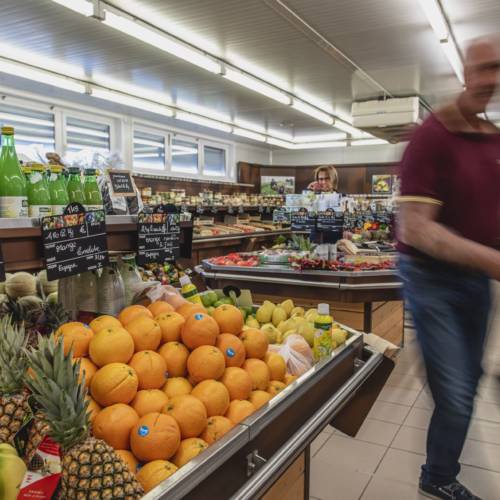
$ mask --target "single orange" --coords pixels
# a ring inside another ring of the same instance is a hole
[[[161,314],[171,312],[175,311],[174,310],[174,309],[168,302],[159,300],[154,302],[150,304],[147,308],[152,314],[154,318]]]
[[[142,315],[152,318],[153,314],[146,307],[137,304],[126,307],[118,314],[118,319],[124,327],[129,324],[132,320]]]
[[[125,328],[129,332],[133,339],[136,352],[146,350],[156,351],[160,344],[162,336],[160,327],[157,322],[150,317],[144,315],[140,315],[128,322]]]
[[[128,364],[136,371],[139,381],[139,389],[158,389],[163,386],[167,378],[167,365],[163,357],[154,351],[145,350],[136,352]]]
[[[175,341],[180,341],[182,328],[185,322],[185,318],[181,315],[176,312],[168,312],[159,315],[155,317],[155,321],[159,324],[162,334],[162,343],[170,342]]]
[[[139,417],[134,409],[125,404],[119,403],[107,407],[101,410],[96,417],[93,423],[92,430],[95,437],[103,440],[115,449],[122,449],[126,450],[130,449],[130,432],[139,420]]]
[[[244,324],[244,318],[242,312],[235,306],[228,304],[224,304],[219,306],[213,311],[212,316],[218,324],[221,332],[237,335],[242,331]]]
[[[168,342],[160,347],[158,353],[166,360],[168,376],[171,377],[185,377],[187,374],[187,360],[189,356],[189,351],[184,345],[179,342],[173,341],[175,342]]]

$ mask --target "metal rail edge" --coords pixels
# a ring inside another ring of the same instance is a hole
[[[327,425],[344,406],[349,402],[365,380],[372,374],[382,361],[383,355],[365,346],[365,351],[370,351],[370,358],[321,408],[318,412],[305,422],[299,430],[291,437],[289,441],[276,451],[272,457],[265,463],[245,485],[232,496],[230,500],[253,500],[260,497],[281,475],[314,438],[323,427]]]

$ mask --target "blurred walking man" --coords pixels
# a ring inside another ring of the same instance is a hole
[[[470,422],[478,382],[482,373],[481,364],[490,308],[489,278],[500,280],[500,168],[500,130],[477,115],[484,113],[495,93],[498,81],[500,62],[497,40],[481,39],[472,43],[467,50],[464,69],[465,89],[454,103],[432,114],[415,133],[406,150],[401,165],[401,192],[398,233],[402,275],[406,299],[413,317],[426,368],[428,382],[436,406],[428,430],[426,463],[421,467],[420,492],[430,498],[454,500],[479,499],[457,480],[460,469],[459,460]]]

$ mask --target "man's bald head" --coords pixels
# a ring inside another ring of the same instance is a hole
[[[496,36],[484,37],[474,40],[468,45],[465,56],[464,67],[465,90],[462,96],[462,100],[470,112],[476,114],[484,112],[495,92],[499,81],[500,59],[500,38]]]

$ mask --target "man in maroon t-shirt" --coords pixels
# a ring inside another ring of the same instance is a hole
[[[459,460],[470,422],[478,382],[482,372],[481,364],[490,308],[489,278],[500,279],[500,130],[488,121],[478,117],[486,109],[496,90],[500,65],[498,43],[492,39],[482,39],[471,44],[467,51],[464,72],[466,87],[455,102],[431,115],[415,133],[406,150],[401,164],[401,191],[398,232],[401,271],[405,296],[413,317],[426,368],[428,382],[435,404],[427,436],[427,457],[420,476],[420,492],[432,498],[455,500],[478,499],[456,479],[460,469]]]

